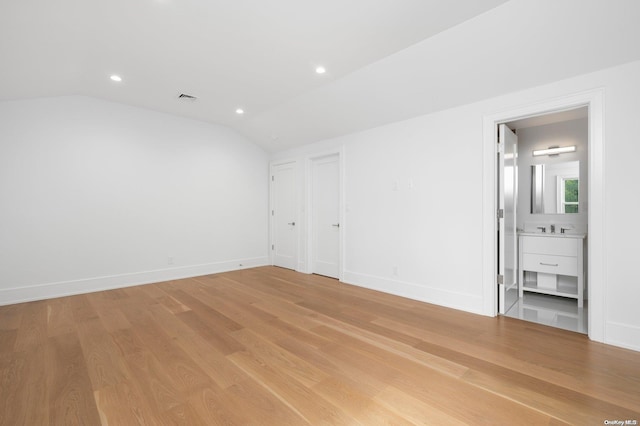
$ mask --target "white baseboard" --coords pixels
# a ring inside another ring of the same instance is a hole
[[[295,270],[302,273],[308,274],[312,273],[308,270],[306,263],[302,261],[299,261]]]
[[[344,271],[342,281],[346,283],[420,301],[477,314],[483,315],[483,300],[481,296],[476,296],[464,293],[449,291],[431,287],[427,285],[401,281],[349,271]]]
[[[605,341],[604,343],[636,351],[640,351],[640,327],[626,324],[608,321],[606,324],[605,337]]]
[[[115,275],[41,284],[5,289],[0,289],[0,306],[33,301],[94,292],[132,286],[179,279],[268,265],[268,257],[263,257],[239,259],[203,264]]]

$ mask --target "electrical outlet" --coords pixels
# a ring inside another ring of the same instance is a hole
[[[174,257],[170,256],[167,259],[167,264],[169,265],[173,265],[174,263]]]

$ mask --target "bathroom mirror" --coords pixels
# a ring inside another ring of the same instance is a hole
[[[531,214],[559,214],[578,213],[579,209],[579,161],[572,161],[567,162],[548,164],[531,165]]]

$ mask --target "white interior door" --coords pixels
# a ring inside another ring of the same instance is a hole
[[[340,192],[339,165],[339,158],[337,154],[317,159],[312,161],[312,202],[311,206],[312,224],[312,272],[335,278],[339,278],[339,258],[340,220],[339,201]]]
[[[499,202],[498,208],[502,213],[499,223],[499,238],[498,273],[501,277],[498,281],[499,313],[504,314],[518,301],[517,246],[516,215],[517,195],[517,137],[514,132],[502,123],[499,127],[499,168],[498,172],[499,178],[498,198]]]
[[[272,166],[272,173],[271,184],[272,206],[272,243],[273,265],[295,270],[297,261],[297,236],[295,184],[295,162]]]

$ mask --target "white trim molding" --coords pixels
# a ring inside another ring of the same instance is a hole
[[[445,290],[422,284],[366,274],[358,273],[350,271],[344,271],[344,283],[382,292],[423,302],[476,314],[482,314],[482,297],[478,295],[474,295],[465,293]]]
[[[637,351],[640,351],[640,327],[637,327],[612,321],[608,321],[606,325],[606,330],[605,334],[607,337],[606,343],[625,348]],[[629,344],[629,342],[635,342],[635,344]]]
[[[32,285],[13,288],[0,289],[0,306],[33,301],[95,292],[133,286],[194,277],[268,265],[268,258],[264,257],[236,259],[210,263],[163,269],[81,279]]]

